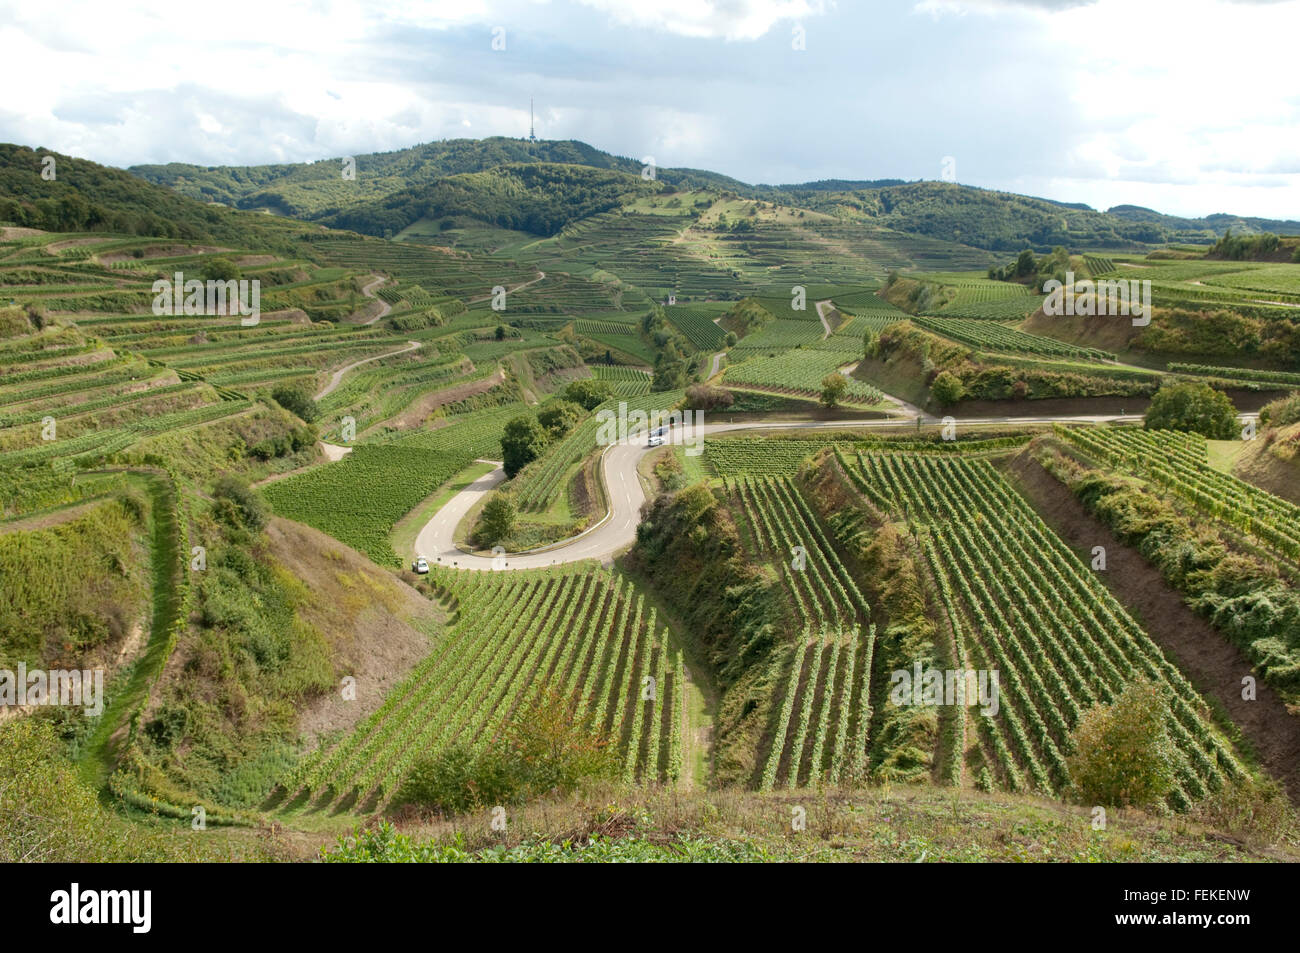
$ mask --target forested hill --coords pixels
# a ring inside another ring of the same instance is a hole
[[[433,215],[457,215],[544,234],[600,205],[617,189],[612,180],[557,175],[553,170],[524,177],[517,168],[529,164],[579,166],[642,178],[643,160],[616,156],[579,141],[537,141],[496,137],[479,140],[445,140],[396,151],[355,156],[355,179],[344,178],[342,157],[303,164],[208,168],[179,164],[131,167],[132,173],[193,198],[348,227],[379,236],[408,226],[417,208]],[[946,183],[835,179],[780,186],[753,185],[707,170],[658,168],[654,179],[664,187],[709,189],[824,212],[841,219],[873,221],[896,230],[995,251],[1053,247],[1136,247],[1176,242],[1211,244],[1231,227],[1236,233],[1263,231],[1300,234],[1300,224],[1221,214],[1199,219],[1181,218],[1130,205],[1102,212],[1078,203],[1067,203]],[[499,201],[522,185],[526,189],[556,186],[555,196],[527,195],[518,213],[503,212]]]
[[[224,243],[248,247],[274,247],[287,236],[304,231],[301,223],[206,204],[146,181],[123,170],[41,149],[0,143],[0,223],[59,232],[106,232]]]
[[[1031,247],[1045,249],[1058,245],[1073,248],[1114,248],[1181,242],[1211,244],[1231,227],[1234,232],[1268,231],[1300,235],[1300,222],[1267,220],[1219,214],[1200,219],[1180,218],[1129,205],[1102,212],[1083,206],[941,182],[918,182],[837,192],[812,186],[783,187],[789,203],[843,217],[867,217],[896,230],[950,240],[993,251],[1009,251]]]
[[[291,218],[382,236],[396,233],[422,219],[456,218],[548,236],[574,221],[622,206],[653,191],[700,189],[825,213],[842,222],[865,222],[902,232],[997,252],[1053,248],[1141,248],[1176,242],[1210,245],[1231,229],[1237,235],[1261,232],[1300,234],[1300,223],[1218,214],[1199,219],[1179,218],[1136,206],[1122,206],[1103,212],[1084,206],[940,182],[828,180],[783,186],[750,185],[707,170],[658,168],[648,177],[641,160],[617,156],[576,141],[537,141],[497,137],[479,140],[447,140],[395,151],[297,164],[210,168],[181,164],[135,166],[125,171],[58,155],[59,173],[54,181],[41,179],[41,160],[48,152],[0,145],[0,221],[58,230],[105,230],[264,245]],[[229,209],[275,212],[275,218],[236,214]]]
[[[544,235],[554,234],[571,222],[619,207],[641,195],[657,192],[665,186],[619,171],[561,164],[510,164],[480,172],[453,175],[425,184],[404,189],[375,202],[351,206],[318,218],[323,224],[373,235],[395,234],[420,219],[459,215],[500,227]]]
[[[354,156],[355,179],[343,177],[343,157],[299,164],[238,167],[205,167],[177,163],[133,166],[128,171],[155,184],[167,186],[189,197],[251,209],[269,209],[280,214],[309,219],[337,216],[341,211],[379,202],[401,192],[411,192],[451,176],[483,172],[505,166],[532,163],[573,165],[620,172],[641,177],[643,162],[617,156],[577,141],[530,141],[503,137],[492,137],[480,140],[460,139],[427,143],[403,150]],[[670,186],[749,189],[744,183],[708,171],[689,169],[655,169],[655,179]]]

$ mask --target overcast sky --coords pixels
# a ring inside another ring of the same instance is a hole
[[[1131,202],[1186,216],[1222,212],[1300,219],[1300,88],[1294,77],[1300,0],[549,0],[401,0],[397,2],[224,0],[211,6],[164,0],[0,2],[0,45],[7,63],[0,103],[0,138],[118,165],[175,161],[214,165],[298,161],[395,149],[440,138],[527,134],[529,96],[536,97],[538,137],[582,140],[617,154],[722,172],[749,182],[782,183],[829,178],[940,178],[944,157],[953,157],[958,182],[1108,207]]]

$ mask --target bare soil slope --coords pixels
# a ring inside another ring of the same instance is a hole
[[[429,633],[445,616],[439,606],[390,573],[375,566],[362,555],[313,528],[276,517],[266,529],[273,556],[316,596],[305,615],[325,635],[338,671],[350,672],[356,679],[356,701],[345,701],[339,691],[313,701],[301,714],[299,724],[304,735],[311,739],[324,732],[350,727],[380,706],[387,692],[432,648]]]

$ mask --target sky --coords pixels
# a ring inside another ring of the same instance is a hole
[[[208,165],[292,162],[397,149],[444,138],[527,135],[530,97],[534,97],[538,138],[575,140],[659,166],[706,168],[752,183],[790,183],[824,179],[940,179],[947,168],[962,183],[1108,208],[1131,203],[1189,217],[1221,212],[1300,220],[1300,87],[1294,81],[1294,45],[1300,33],[1300,0],[527,0],[404,0],[374,4],[351,0],[227,0],[211,5],[161,0],[40,3],[0,0],[0,43],[8,67],[0,98],[0,139],[121,166],[176,161]]]

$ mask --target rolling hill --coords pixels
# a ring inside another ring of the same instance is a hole
[[[194,199],[272,212],[379,235],[402,229],[415,220],[408,213],[417,208],[438,209],[431,214],[466,216],[493,224],[523,219],[528,225],[506,225],[548,235],[560,224],[591,214],[590,194],[581,189],[571,210],[539,212],[539,204],[555,204],[557,197],[531,197],[524,215],[501,215],[497,199],[511,191],[495,178],[462,178],[490,172],[508,178],[522,178],[524,166],[580,166],[639,178],[642,162],[614,155],[578,141],[538,141],[493,137],[480,140],[445,140],[396,151],[355,156],[356,179],[343,178],[341,157],[309,163],[237,167],[209,167],[181,164],[132,166],[128,172]],[[1180,218],[1131,205],[1100,212],[1085,206],[941,182],[827,180],[791,185],[751,185],[719,173],[697,169],[657,168],[655,181],[674,189],[707,189],[826,213],[843,220],[868,222],[900,231],[993,251],[1046,250],[1055,245],[1097,248],[1137,248],[1174,242],[1209,244],[1230,228],[1239,233],[1261,231],[1300,233],[1300,223],[1218,214],[1199,219]],[[558,182],[555,170],[530,174],[533,188],[546,188]],[[601,187],[612,196],[612,178]]]

